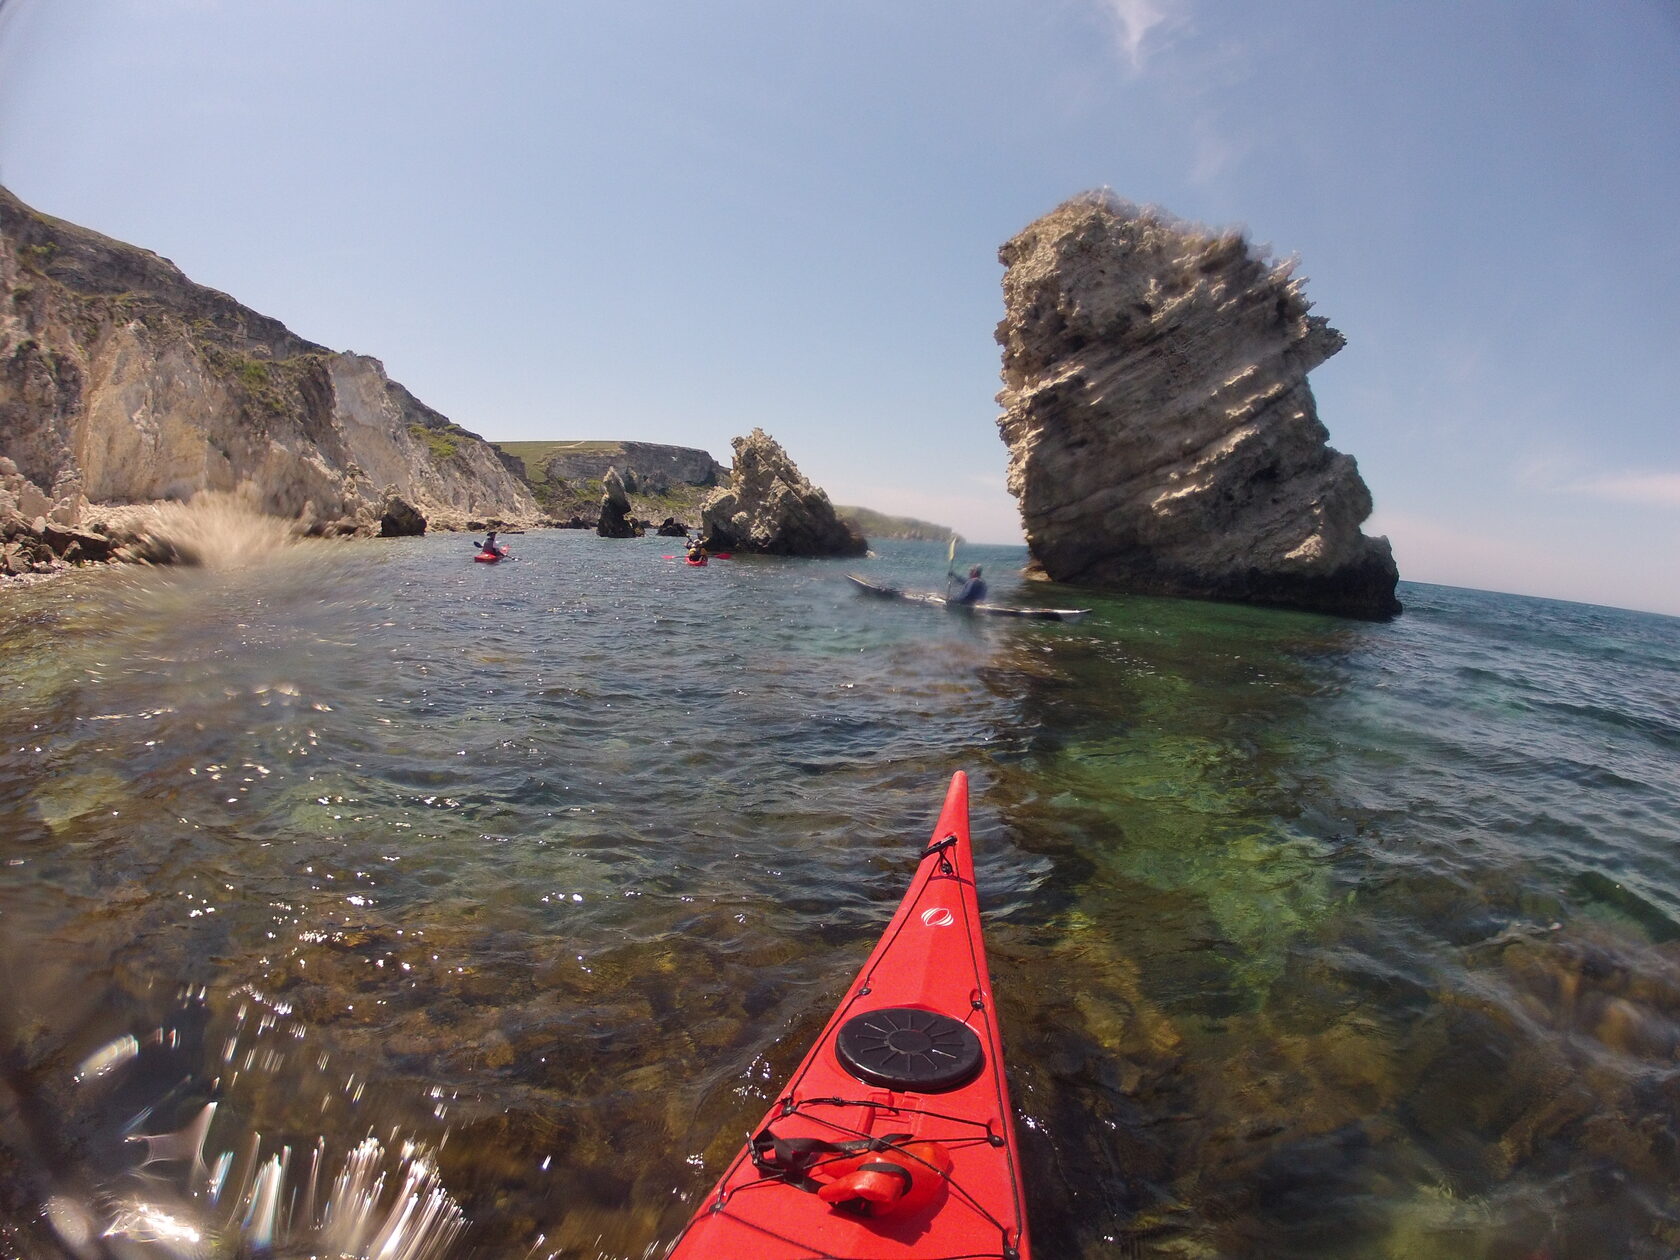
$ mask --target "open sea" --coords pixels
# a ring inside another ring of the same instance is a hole
[[[964,547],[958,563],[985,563],[996,601],[1092,607],[1078,625],[979,619],[855,596],[846,571],[928,589],[942,585],[944,545],[885,542],[861,562],[743,558],[691,570],[670,539],[615,541],[563,530],[510,536],[514,561],[478,566],[467,536],[291,545],[228,525],[199,569],[89,571],[0,593],[0,1255],[23,1257],[659,1257],[819,1030],[898,901],[954,770],[970,773],[979,879],[1039,1258],[1390,1257],[1412,1260],[1552,1260],[1680,1255],[1680,619],[1403,582],[1404,615],[1388,625],[1215,604],[1097,595],[1018,580],[1024,549]]]

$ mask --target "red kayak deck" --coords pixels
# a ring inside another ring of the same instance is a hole
[[[966,776],[958,771],[908,892],[856,981],[779,1098],[668,1253],[670,1260],[783,1260],[972,1257],[1030,1260],[1020,1166],[978,910],[970,843]],[[885,1208],[864,1198],[846,1199],[851,1187],[869,1184],[914,1183],[922,1206]],[[837,1206],[818,1196],[827,1187]]]

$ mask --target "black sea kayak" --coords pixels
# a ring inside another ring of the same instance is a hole
[[[855,574],[847,574],[848,579],[864,594],[879,598],[937,606],[952,612],[1066,622],[1078,621],[1089,613],[1091,609],[1067,609],[997,605],[984,603],[961,604],[951,602],[941,595],[929,592],[912,592],[873,583]]]

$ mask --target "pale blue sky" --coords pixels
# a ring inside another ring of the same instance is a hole
[[[731,437],[762,425],[834,499],[946,522],[979,541],[1020,539],[995,426],[1002,241],[1069,196],[1096,185],[1214,226],[1242,225],[1281,255],[1298,254],[1309,297],[1350,343],[1310,378],[1334,444],[1357,457],[1404,577],[1680,613],[1680,13],[1672,0],[1350,3],[1345,0],[949,0],[536,3],[405,0],[6,0],[0,7],[0,179],[36,208],[147,247],[317,342],[373,355],[422,399],[490,439],[619,437],[700,445],[727,461]]]

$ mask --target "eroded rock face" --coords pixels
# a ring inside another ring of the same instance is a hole
[[[387,487],[380,520],[379,537],[406,537],[425,535],[427,528],[427,522],[424,516],[397,493],[394,487]]]
[[[1018,500],[1035,568],[1053,580],[1139,593],[1236,600],[1380,618],[1397,614],[1397,573],[1387,540],[1360,533],[1373,502],[1352,458],[1330,447],[1305,375],[1346,343],[1323,318],[1313,316],[1289,265],[1270,265],[1238,234],[1213,235],[1103,193],[1082,194],[1035,222],[1002,247],[1006,314],[996,333],[1003,350],[1000,431],[1010,451],[1008,486]]]
[[[379,530],[386,485],[439,528],[460,528],[471,514],[535,524],[540,511],[525,487],[488,445],[415,399],[370,357],[330,352],[223,294],[193,283],[164,258],[33,211],[0,188],[0,449],[37,488],[74,479],[85,502],[114,505],[187,499],[203,491],[238,493],[263,512],[297,521],[309,532],[373,534]]]
[[[642,536],[643,531],[631,514],[633,509],[624,482],[616,468],[609,468],[603,478],[603,493],[597,529],[599,536],[609,538],[630,538]]]
[[[854,556],[866,553],[868,541],[838,517],[826,493],[808,481],[776,442],[756,427],[750,435],[733,439],[735,457],[732,483],[709,497],[702,506],[702,533],[716,550],[796,556]]]

